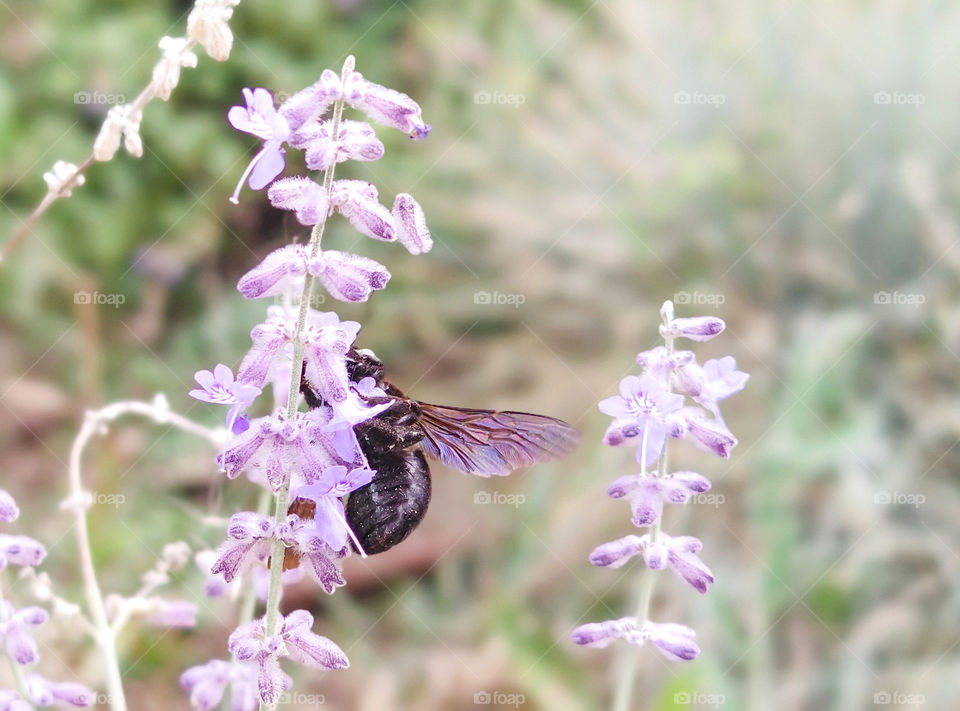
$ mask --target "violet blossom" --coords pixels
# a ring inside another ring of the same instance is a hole
[[[197,711],[212,711],[219,709],[225,693],[229,691],[230,699],[229,711],[256,711],[261,703],[258,688],[258,667],[251,663],[230,662],[218,659],[214,659],[204,664],[191,667],[182,673],[179,680],[182,688],[189,693],[190,706]],[[289,689],[293,682],[289,676],[281,672],[279,682],[281,690]]]
[[[347,657],[337,645],[327,638],[312,632],[313,616],[305,610],[297,610],[282,618],[276,635],[267,636],[263,619],[255,620],[241,625],[229,636],[228,649],[238,661],[257,664],[258,670],[258,688],[261,699],[268,704],[275,704],[284,688],[286,674],[280,669],[279,660],[284,657],[314,669],[342,669],[350,666]]]
[[[724,322],[714,317],[674,318],[673,304],[667,300],[661,308],[663,345],[641,352],[636,358],[643,371],[639,376],[629,375],[620,382],[620,394],[601,401],[600,410],[614,419],[604,435],[604,443],[614,446],[628,443],[637,445],[641,472],[619,477],[606,490],[611,498],[627,500],[631,507],[633,525],[649,530],[641,535],[631,534],[598,546],[590,555],[592,565],[618,569],[640,554],[651,572],[669,568],[683,581],[704,594],[715,580],[712,573],[699,556],[703,543],[693,536],[671,536],[661,530],[665,504],[681,505],[710,489],[710,481],[695,471],[668,471],[665,451],[668,438],[686,438],[702,449],[726,459],[737,442],[724,423],[718,408],[719,401],[743,389],[749,376],[736,370],[736,361],[730,357],[708,361],[702,368],[691,351],[674,350],[674,340],[681,337],[703,342],[723,332]],[[638,615],[577,626],[570,635],[576,644],[603,648],[618,638],[639,646],[649,641],[670,660],[689,661],[700,654],[692,629],[682,625],[652,622],[647,618],[650,594],[644,595]]]
[[[243,411],[247,409],[261,392],[261,388],[235,379],[231,369],[223,364],[218,364],[213,371],[201,370],[195,374],[195,380],[202,387],[189,391],[190,396],[206,402],[231,406],[226,417],[226,428],[235,434],[241,434],[249,427],[249,423]]]
[[[31,629],[43,625],[49,618],[48,613],[41,608],[33,606],[22,608],[17,611],[9,601],[3,600],[0,604],[0,636],[9,657],[21,665],[29,665],[35,663],[39,657],[37,645],[33,638]]]

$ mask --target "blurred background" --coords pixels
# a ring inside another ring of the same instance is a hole
[[[66,492],[66,457],[85,410],[116,399],[166,395],[176,410],[213,427],[223,412],[187,397],[195,370],[239,362],[266,304],[242,300],[234,284],[263,255],[306,231],[247,189],[238,208],[226,201],[256,145],[224,121],[244,86],[291,94],[352,53],[363,75],[416,97],[435,130],[424,143],[378,128],[387,157],[337,172],[375,182],[386,202],[408,190],[422,203],[437,246],[416,259],[397,247],[358,239],[343,222],[332,221],[325,243],[375,257],[394,273],[388,290],[363,305],[335,305],[339,314],[365,324],[359,340],[386,361],[392,381],[419,399],[447,404],[531,410],[565,418],[584,430],[584,444],[567,460],[489,482],[434,466],[434,502],[424,524],[400,548],[368,561],[350,560],[348,586],[329,598],[307,583],[288,593],[286,604],[311,608],[319,631],[341,644],[353,663],[347,672],[299,675],[297,688],[339,709],[473,709],[486,692],[505,709],[604,709],[623,664],[638,665],[635,708],[789,709],[954,708],[960,660],[958,437],[960,124],[957,120],[960,7],[948,2],[733,1],[724,3],[545,0],[510,2],[243,0],[231,23],[237,40],[228,63],[202,58],[167,103],[151,102],[143,119],[144,156],[94,165],[73,197],[56,203],[0,271],[0,478],[26,511],[17,527],[48,544],[47,569],[65,596],[80,599],[75,547],[58,501]],[[606,420],[595,407],[635,365],[635,353],[657,344],[658,308],[670,297],[681,315],[717,314],[727,321],[726,334],[696,349],[702,360],[730,353],[752,377],[745,391],[726,401],[725,419],[741,442],[729,461],[716,460],[684,443],[672,446],[671,460],[714,479],[712,502],[667,510],[666,530],[700,537],[717,582],[703,598],[669,574],[658,579],[653,618],[692,625],[704,653],[692,664],[667,664],[651,649],[577,649],[568,639],[574,625],[631,613],[643,565],[597,570],[586,561],[594,545],[632,532],[627,505],[605,497],[607,482],[634,469],[632,452],[599,445]],[[9,235],[44,194],[42,175],[56,161],[85,159],[109,104],[74,99],[76,93],[131,99],[149,79],[160,35],[182,35],[189,2],[6,0],[0,8],[0,235]],[[209,511],[210,488],[221,484],[208,445],[169,429],[127,419],[93,443],[84,463],[89,488],[126,497],[90,512],[96,559],[106,588],[130,594],[164,543],[182,538],[198,549],[219,544],[223,528],[206,520],[250,505],[255,492],[241,481],[224,486],[218,510]],[[134,709],[188,708],[176,680],[182,668],[224,654],[233,608],[205,601],[197,631],[133,630],[122,638],[122,665]],[[100,683],[83,638],[47,627],[43,670]],[[203,575],[192,566],[178,574],[175,588],[199,601]],[[123,304],[75,304],[79,291],[123,296]]]

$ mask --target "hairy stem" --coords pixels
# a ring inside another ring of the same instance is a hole
[[[639,649],[630,644],[625,650],[621,660],[614,700],[613,711],[630,711],[633,692]],[[646,569],[640,579],[637,605],[635,615],[640,627],[647,621],[655,583],[656,571]],[[666,476],[668,472],[669,435],[664,442],[663,449],[654,474],[658,476]],[[658,522],[651,527],[649,532],[651,545],[657,542],[661,524]],[[668,352],[668,357],[672,357],[674,350],[674,338],[668,337],[664,341]],[[671,392],[670,375],[669,369],[665,376],[664,388],[666,392]],[[646,452],[647,430],[645,426],[641,451]],[[646,473],[646,467],[644,462],[641,469]]]
[[[123,415],[134,414],[148,417],[161,424],[170,424],[180,429],[203,437],[218,446],[223,442],[224,433],[206,428],[170,411],[164,399],[158,396],[154,402],[127,401],[114,403],[96,411],[88,411],[80,430],[71,448],[69,464],[69,485],[70,495],[62,506],[71,510],[74,517],[74,529],[89,616],[95,632],[95,641],[100,649],[109,702],[112,711],[126,711],[126,703],[115,643],[116,636],[109,622],[93,562],[86,512],[91,503],[91,495],[83,488],[81,468],[82,455],[90,439],[108,423]]]

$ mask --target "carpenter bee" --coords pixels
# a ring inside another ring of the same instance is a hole
[[[568,454],[579,442],[580,434],[574,427],[558,419],[529,413],[452,407],[427,404],[409,398],[384,378],[384,365],[370,350],[352,348],[347,356],[347,374],[352,383],[371,376],[386,395],[365,397],[370,405],[392,400],[390,407],[373,418],[355,426],[354,430],[370,468],[376,470],[373,480],[350,494],[346,506],[346,520],[366,554],[383,553],[404,540],[424,518],[431,495],[431,478],[426,455],[460,471],[484,476],[505,475],[514,470]],[[306,379],[301,377],[301,391],[309,407],[316,408],[326,403]],[[307,501],[295,499],[289,511],[302,516],[311,513]]]

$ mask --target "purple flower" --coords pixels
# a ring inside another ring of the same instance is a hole
[[[397,237],[392,215],[378,200],[378,191],[371,183],[359,180],[338,180],[333,183],[330,199],[334,207],[361,233],[371,238],[383,241],[395,241]]]
[[[637,362],[646,372],[661,380],[674,371],[693,362],[695,358],[694,353],[688,350],[675,350],[671,352],[664,346],[658,346],[652,349],[637,354]]]
[[[282,409],[272,416],[254,419],[248,430],[234,438],[218,458],[218,462],[229,478],[236,478],[243,469],[256,478],[262,478],[273,490],[277,490],[292,473],[308,483],[315,481],[326,467],[343,463],[345,458],[334,436],[335,429],[343,430],[349,426],[333,422],[331,413],[318,408],[307,412],[297,412],[293,421],[288,421]],[[360,455],[349,458],[348,463],[364,463]]]
[[[29,674],[25,679],[26,687],[33,703],[41,707],[57,706],[62,707],[86,707],[93,706],[96,702],[96,694],[89,688],[81,684],[73,682],[52,682],[37,674]]]
[[[306,126],[295,134],[290,141],[291,145],[305,150],[305,163],[310,170],[326,170],[336,163],[340,163],[347,160],[372,161],[379,159],[384,153],[384,147],[369,124],[362,122],[347,120],[342,120],[339,126],[338,136],[335,141],[331,134],[333,121],[328,120]]]
[[[312,226],[324,221],[329,213],[329,200],[326,192],[322,186],[308,178],[299,176],[280,179],[274,182],[268,190],[268,198],[274,207],[295,212],[298,221],[305,226]]]
[[[591,564],[599,567],[618,568],[625,564],[629,559],[641,552],[643,538],[632,534],[619,539],[605,543],[595,548],[589,557]]]
[[[638,545],[642,551],[648,567],[653,570],[659,570],[668,566],[685,581],[700,592],[705,593],[714,580],[711,571],[696,555],[702,548],[702,542],[695,537],[685,536],[673,537],[661,532],[654,541],[649,533],[639,538]]]
[[[674,310],[672,301],[666,301],[661,308],[661,315],[663,323],[660,327],[661,335],[669,339],[684,337],[696,341],[708,341],[724,330],[725,324],[721,319],[710,316],[686,318],[674,318]]]
[[[258,687],[260,699],[266,704],[276,704],[284,687],[284,674],[279,667],[279,660],[283,657],[289,657],[296,662],[315,669],[342,669],[349,666],[348,659],[341,649],[329,639],[312,632],[313,618],[306,610],[297,610],[281,618],[277,634],[266,636],[264,619],[255,620],[241,625],[229,636],[228,648],[238,661],[257,664],[258,670]]]
[[[640,474],[620,477],[609,486],[607,492],[611,498],[628,498],[633,513],[632,522],[639,527],[650,526],[659,523],[664,503],[685,503],[691,495],[708,491],[711,483],[703,476],[694,472],[682,471],[663,477]]]
[[[260,700],[258,689],[258,668],[256,664],[231,662],[215,659],[204,664],[191,667],[184,671],[179,680],[182,688],[190,694],[190,706],[196,711],[212,711],[219,708],[225,692],[230,688],[230,702],[229,711],[255,711],[259,708]],[[292,679],[281,671],[280,685],[281,691],[289,689],[292,685]]]
[[[576,644],[593,647],[605,647],[617,639],[623,639],[627,642],[641,646],[648,640],[667,658],[676,661],[688,661],[697,657],[700,652],[699,648],[693,641],[695,634],[693,630],[683,625],[645,621],[641,626],[635,617],[625,617],[620,619],[582,625],[576,628],[571,636]]]
[[[737,440],[721,421],[709,420],[700,408],[686,407],[682,412],[685,423],[685,434],[692,439],[697,446],[706,451],[714,453],[723,458],[729,458],[732,448],[736,446]]]
[[[617,639],[625,639],[629,642],[636,644],[643,644],[639,634],[637,617],[625,617],[617,620],[612,620],[596,623],[590,623],[579,626],[572,631],[571,638],[578,645],[600,648],[604,648]]]
[[[288,98],[280,107],[279,112],[293,129],[293,135],[290,142],[297,141],[297,136],[304,126],[308,126],[316,119],[323,115],[333,103],[342,97],[342,88],[340,78],[333,70],[327,69],[322,72],[318,81],[312,85]]]
[[[273,98],[269,91],[261,88],[253,89],[246,88],[242,92],[247,106],[233,106],[228,113],[228,121],[238,130],[252,134],[264,141],[262,148],[251,161],[241,177],[234,193],[230,199],[234,204],[238,203],[238,196],[243,184],[248,180],[252,190],[261,190],[283,171],[285,163],[284,152],[281,146],[290,137],[291,129],[286,119],[274,106]]]
[[[360,328],[359,322],[341,321],[334,312],[321,312],[310,310],[301,338],[304,345],[305,373],[313,388],[336,410],[342,407],[350,395],[350,383],[346,368],[346,355],[355,340]],[[255,327],[251,333],[253,346],[241,363],[237,379],[261,388],[264,384],[276,359],[285,357],[284,350],[287,344],[292,342],[295,330],[295,321],[280,307],[270,307],[266,321]],[[370,417],[377,413],[371,412]]]
[[[272,251],[258,264],[241,277],[237,285],[238,290],[248,299],[272,296],[282,293],[291,279],[301,277],[306,273],[307,251],[303,245],[290,244]],[[279,181],[270,189],[272,194],[275,185],[298,180],[296,177]],[[241,365],[240,373],[244,370]]]
[[[349,470],[344,466],[334,466],[325,470],[316,482],[300,487],[292,493],[293,498],[302,498],[311,500],[316,504],[314,519],[317,534],[332,550],[339,550],[345,546],[350,533],[341,497],[369,483],[376,472],[364,467]]]
[[[45,623],[49,617],[46,611],[38,607],[26,607],[16,611],[8,601],[0,601],[0,637],[3,641],[7,654],[20,665],[29,665],[35,663],[39,657],[36,643],[31,635],[30,628],[39,626]]]
[[[230,368],[223,364],[218,364],[212,372],[208,370],[199,370],[195,375],[195,380],[202,387],[190,391],[189,395],[199,400],[216,404],[231,405],[226,418],[226,427],[236,434],[240,434],[247,429],[249,425],[246,418],[239,418],[241,412],[250,406],[261,392],[261,388],[238,380],[236,382]]]
[[[618,425],[625,438],[641,437],[636,458],[644,466],[650,466],[660,457],[668,431],[668,416],[683,407],[683,396],[668,392],[650,375],[624,377],[620,384],[620,395],[608,398],[598,403],[601,412],[617,419]]]
[[[357,255],[331,250],[320,252],[315,259],[310,259],[307,249],[299,245],[289,245],[273,251],[258,265],[244,275],[238,283],[239,290],[248,298],[272,296],[283,292],[289,279],[298,278],[307,272],[317,278],[334,298],[348,302],[361,302],[367,300],[372,291],[384,288],[391,275],[384,266],[371,259]]]
[[[346,302],[365,302],[373,291],[383,289],[390,278],[390,273],[384,266],[373,260],[359,255],[336,251],[329,250],[321,252],[316,259],[309,262],[308,271],[320,281],[328,292],[336,299]]]
[[[150,606],[145,619],[146,624],[153,627],[182,628],[190,628],[196,625],[197,606],[193,603],[185,600],[170,601],[159,598],[150,600]]]
[[[33,706],[19,697],[15,692],[8,690],[0,690],[0,711],[33,711]]]
[[[722,422],[717,402],[743,390],[750,376],[746,373],[736,369],[736,360],[730,356],[719,359],[712,359],[703,364],[704,383],[698,395],[694,397],[695,401],[707,408]]]
[[[422,209],[413,197],[405,193],[401,193],[396,196],[391,213],[397,230],[397,237],[400,242],[410,253],[415,255],[427,252],[432,248],[433,242]]]
[[[343,83],[344,100],[350,105],[362,110],[375,122],[404,131],[413,139],[422,139],[427,137],[432,127],[422,121],[420,106],[408,95],[368,81],[359,72],[353,72],[348,75]]]
[[[695,633],[692,629],[684,625],[669,623],[655,623],[648,620],[643,625],[640,636],[645,641],[649,641],[667,658],[674,661],[689,661],[696,658],[700,653],[700,649],[693,640]]]
[[[11,495],[7,491],[0,489],[0,521],[11,522],[17,519],[20,513],[19,508]]]
[[[0,569],[4,568],[9,564],[24,566],[35,566],[40,564],[46,556],[45,547],[37,541],[29,537],[21,535],[12,535],[0,534]]]
[[[230,582],[252,565],[266,562],[269,556],[273,538],[281,539],[292,552],[308,573],[328,594],[345,583],[336,562],[348,552],[345,548],[334,550],[327,545],[314,519],[303,519],[294,514],[289,515],[286,521],[274,529],[272,519],[252,512],[241,512],[232,516],[228,528],[229,539],[221,546],[210,572],[214,575],[222,575],[226,582]]]

